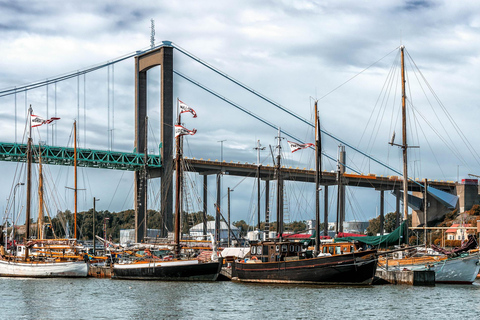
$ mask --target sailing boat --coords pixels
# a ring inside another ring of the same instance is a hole
[[[300,243],[282,240],[283,224],[283,219],[281,211],[282,202],[281,198],[282,188],[280,158],[280,137],[278,137],[278,151],[276,167],[277,185],[277,210],[278,240],[252,243],[250,248],[251,260],[234,261],[233,280],[247,282],[278,283],[332,284],[370,284],[375,274],[376,268],[376,250],[359,251],[354,243],[337,243],[320,245],[319,228],[320,223],[319,204],[319,191],[321,167],[320,160],[320,130],[317,106],[315,101],[315,127],[316,141],[315,145],[316,155],[316,240],[314,254],[304,250]],[[306,148],[312,144],[296,144],[301,148]]]
[[[435,270],[435,281],[439,283],[464,284],[472,284],[478,274],[480,268],[479,253],[468,254],[467,249],[452,254],[438,255],[440,254],[415,256],[409,257],[403,257],[400,259],[379,259],[379,267],[391,270]],[[401,58],[402,94],[402,145],[394,144],[394,136],[389,144],[403,148],[403,185],[404,221],[408,219],[408,180],[407,153],[409,146],[407,145],[406,104],[404,54],[404,48],[403,44],[400,48]],[[425,212],[424,227],[427,223],[426,213],[427,207],[427,182],[425,179],[424,190],[424,208]],[[470,246],[475,247],[475,243],[471,241]]]
[[[214,248],[210,261],[206,261],[200,257],[196,259],[181,259],[181,239],[180,226],[181,204],[182,198],[181,196],[183,179],[182,160],[182,136],[187,135],[195,135],[196,129],[189,130],[181,125],[181,114],[185,112],[190,112],[196,118],[196,112],[186,104],[177,99],[177,104],[180,109],[178,116],[178,123],[175,127],[176,147],[176,186],[175,195],[176,199],[175,216],[174,260],[169,257],[163,258],[155,257],[152,253],[140,260],[126,261],[114,264],[112,279],[149,280],[178,281],[216,281],[222,266],[222,259],[216,256],[216,252]]]
[[[27,192],[26,215],[26,232],[24,244],[16,246],[16,255],[9,254],[2,247],[0,261],[0,276],[11,277],[32,277],[36,278],[53,277],[86,277],[88,273],[88,262],[80,260],[81,256],[65,254],[65,250],[71,248],[73,243],[68,239],[43,239],[42,212],[43,212],[42,173],[40,166],[39,191],[40,198],[39,219],[39,239],[30,239],[31,184],[32,158],[32,127],[50,123],[60,118],[53,118],[46,120],[33,114],[31,106],[29,112],[30,123],[29,130],[29,136],[27,144]]]

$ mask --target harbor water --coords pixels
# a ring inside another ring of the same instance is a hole
[[[311,286],[248,284],[227,282],[189,282],[129,281],[91,278],[83,279],[28,279],[0,278],[1,319],[480,319],[480,282],[470,285],[439,285],[432,287],[395,286],[391,285],[354,287],[336,286]]]

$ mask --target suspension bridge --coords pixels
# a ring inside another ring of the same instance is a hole
[[[173,94],[174,76],[181,78],[216,97],[225,103],[259,121],[264,125],[277,130],[279,126],[259,116],[183,73],[174,69],[173,62],[174,52],[187,57],[253,95],[272,105],[307,126],[314,127],[314,123],[290,110],[204,61],[170,41],[163,41],[161,45],[143,51],[139,51],[105,63],[57,77],[0,91],[0,98],[44,87],[84,75],[103,68],[107,68],[127,59],[135,59],[135,127],[134,152],[105,151],[77,148],[78,166],[84,167],[134,171],[134,196],[136,231],[136,239],[139,243],[146,235],[146,227],[145,220],[147,209],[146,203],[148,179],[161,178],[162,205],[161,210],[165,220],[165,225],[168,230],[173,230],[173,189],[171,185],[174,160],[174,98]],[[274,167],[266,165],[208,160],[190,158],[186,159],[189,170],[199,173],[205,177],[219,173],[240,176],[254,176],[258,172],[268,188],[268,182],[274,178]],[[160,65],[160,106],[161,131],[159,156],[145,153],[148,138],[147,115],[147,70]],[[380,214],[384,214],[384,192],[391,190],[397,194],[396,212],[399,212],[399,192],[402,182],[398,176],[383,177],[372,174],[364,174],[346,165],[345,157],[339,163],[339,170],[343,185],[373,188],[381,193]],[[42,162],[47,164],[73,166],[74,148],[51,146],[44,144],[36,147],[42,149]],[[26,145],[9,142],[0,142],[0,161],[26,162]],[[314,182],[314,170],[284,167],[281,171],[285,180]],[[322,134],[355,151],[400,176],[401,172],[385,163],[337,137],[332,133],[322,129]],[[338,184],[338,173],[324,172],[322,176],[326,200],[328,196],[328,186]],[[431,186],[449,193],[455,193],[456,184],[452,182],[438,181],[428,181]],[[409,183],[409,191],[421,192],[422,185],[412,179]],[[302,139],[285,130],[280,129],[282,135],[302,143]],[[336,162],[336,158],[322,151],[322,156]],[[325,201],[325,214],[328,215],[328,201]],[[206,177],[203,192],[207,192]],[[265,211],[269,211],[267,200]],[[350,170],[354,173],[346,173],[346,169]],[[38,162],[38,158],[33,159]]]

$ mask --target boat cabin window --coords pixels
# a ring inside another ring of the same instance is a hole
[[[287,245],[285,244],[286,245],[282,245],[282,252],[284,252],[284,253],[288,251]]]
[[[251,249],[251,254],[256,254],[256,246],[252,246]]]
[[[335,254],[341,254],[342,252],[341,253],[341,248],[342,247],[339,246],[335,247]]]
[[[295,246],[294,245],[290,245],[290,252],[295,252],[295,247],[294,249]]]
[[[279,245],[276,245],[276,252],[279,252]]]
[[[257,254],[260,255],[262,254],[262,246],[258,246],[257,249]]]

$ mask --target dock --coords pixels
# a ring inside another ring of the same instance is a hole
[[[111,278],[112,274],[112,268],[109,266],[98,266],[92,265],[90,267],[89,266],[88,277],[103,278]]]
[[[412,271],[410,270],[389,270],[377,269],[375,276],[374,284],[400,284],[418,286],[435,286],[435,271],[431,270]]]

